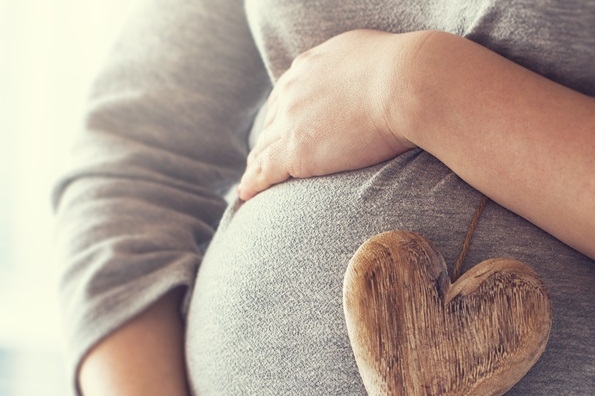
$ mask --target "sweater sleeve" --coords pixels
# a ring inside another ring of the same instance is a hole
[[[91,91],[88,112],[73,151],[72,168],[56,183],[53,198],[57,219],[57,243],[61,268],[60,290],[68,347],[71,373],[75,374],[82,358],[92,346],[173,288],[183,286],[189,295],[205,247],[210,240],[226,205],[223,195],[241,177],[248,148],[247,135],[254,117],[270,89],[270,81],[248,28],[242,0],[147,0],[136,12],[127,25]]]

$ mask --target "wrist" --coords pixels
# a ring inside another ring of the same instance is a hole
[[[440,119],[439,96],[448,82],[448,77],[440,74],[440,57],[435,56],[437,46],[447,45],[447,41],[459,38],[451,34],[439,31],[419,31],[415,32],[394,35],[395,47],[395,54],[393,74],[389,86],[390,95],[386,102],[385,111],[387,127],[391,132],[393,136],[409,148],[418,147],[425,148],[424,142],[428,136],[435,121]]]

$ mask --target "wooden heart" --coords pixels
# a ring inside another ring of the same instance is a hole
[[[422,395],[502,395],[523,377],[545,349],[551,326],[551,303],[545,286],[532,269],[519,261],[508,259],[491,259],[478,264],[451,285],[444,258],[424,238],[411,232],[393,231],[380,234],[368,240],[359,248],[350,262],[344,280],[343,298],[348,331],[359,370],[369,395],[413,396]]]

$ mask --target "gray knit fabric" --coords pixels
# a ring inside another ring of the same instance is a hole
[[[320,0],[148,0],[128,25],[92,91],[86,122],[75,147],[72,171],[60,180],[54,194],[58,217],[58,240],[63,266],[62,298],[73,373],[87,349],[172,288],[183,284],[188,290],[187,360],[191,385],[196,395],[365,395],[344,325],[341,286],[346,264],[359,245],[374,234],[391,229],[413,230],[424,235],[440,249],[448,263],[454,262],[481,196],[429,154],[418,149],[367,169],[305,180],[292,180],[269,189],[247,203],[233,202],[219,222],[226,206],[223,196],[240,177],[249,147],[249,132],[256,114],[275,81],[298,54],[342,32],[362,27],[393,32],[439,29],[468,37],[543,75],[580,92],[595,96],[595,2],[576,0],[379,1]],[[548,286],[553,300],[554,322],[550,341],[543,357],[509,395],[595,395],[595,263],[504,208],[491,202],[482,216],[466,264],[466,269],[486,258],[504,256],[522,260],[534,267]],[[251,142],[261,129],[254,125]]]

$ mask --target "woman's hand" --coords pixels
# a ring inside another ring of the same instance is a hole
[[[398,35],[372,30],[355,30],[339,35],[297,57],[287,72],[280,78],[270,96],[264,129],[248,158],[248,165],[238,190],[240,198],[247,200],[264,190],[291,177],[302,178],[323,175],[366,167],[392,158],[416,146],[399,134],[399,124],[394,122],[389,126],[386,115],[400,107],[394,92],[407,82],[400,72],[406,64],[407,57],[422,33],[411,33]]]
[[[386,160],[416,146],[434,155],[460,177],[485,195],[595,260],[595,138],[595,98],[579,93],[535,73],[472,41],[444,32],[421,32],[394,34],[360,30],[342,34],[299,56],[288,72],[281,77],[270,98],[270,109],[262,136],[250,155],[239,193],[240,198],[248,199],[271,185],[292,177],[307,177],[360,168]]]

